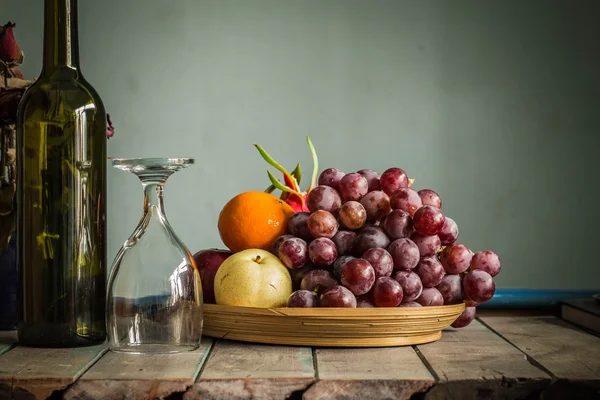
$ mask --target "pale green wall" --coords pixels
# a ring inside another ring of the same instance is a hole
[[[462,241],[476,251],[490,247],[502,255],[505,271],[497,278],[500,286],[544,288],[599,288],[600,280],[597,256],[599,227],[597,154],[600,142],[600,15],[597,1],[562,1],[238,0],[125,0],[79,1],[82,71],[99,91],[116,124],[117,134],[108,144],[111,156],[188,156],[197,158],[198,166],[172,177],[167,187],[166,203],[171,223],[192,251],[220,244],[215,224],[221,207],[233,195],[249,189],[264,189],[268,184],[265,165],[251,144],[260,143],[290,168],[299,160],[308,172],[311,160],[303,137],[310,133],[319,153],[322,167],[336,166],[348,172],[368,167],[381,171],[390,166],[400,166],[417,179],[417,188],[436,188],[443,198],[445,212],[459,222]],[[109,174],[109,254],[111,259],[137,223],[141,212],[141,190],[134,176],[111,170]],[[42,0],[0,0],[0,18],[17,21],[17,36],[26,53],[25,74],[32,78],[41,66]]]

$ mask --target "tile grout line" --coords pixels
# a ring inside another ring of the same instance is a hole
[[[210,344],[207,350],[207,354],[204,361],[201,366],[194,380],[194,383],[198,382],[207,364],[213,353],[214,348],[217,343],[218,339],[212,339]]]
[[[486,323],[479,317],[475,318],[479,322],[490,331],[503,340],[509,344],[523,354],[528,362],[533,366],[537,368],[548,375],[553,381],[557,381],[558,379],[553,373],[536,360],[505,337]]]
[[[82,372],[77,377],[70,385],[74,384],[75,383],[87,372],[97,363],[110,352],[108,341],[107,342],[106,340],[104,349],[101,350],[96,358],[92,361],[88,367],[78,372]]]
[[[0,351],[0,356],[1,356],[7,353],[12,350],[18,346],[18,342],[12,342],[14,343],[9,343],[9,347],[5,348],[1,353]]]
[[[320,379],[319,376],[317,358],[317,352],[315,348],[311,348],[313,364],[314,374],[315,381]]]
[[[440,379],[438,375],[432,366],[423,354],[419,350],[417,345],[412,345],[414,346],[411,346],[421,361],[432,376],[434,378],[435,384],[439,383]]]

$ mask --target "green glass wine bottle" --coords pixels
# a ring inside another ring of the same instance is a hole
[[[44,55],[42,71],[39,77],[24,94],[19,106],[17,121],[17,195],[18,210],[17,241],[18,252],[20,316],[18,326],[18,338],[22,345],[48,347],[72,347],[90,345],[105,341],[106,251],[105,218],[106,196],[106,113],[102,102],[97,93],[81,74],[78,53],[77,0],[45,0]]]

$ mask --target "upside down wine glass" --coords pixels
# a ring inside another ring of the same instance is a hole
[[[110,349],[114,351],[137,353],[176,353],[195,349],[199,346],[203,322],[203,303],[201,279],[190,252],[177,237],[166,218],[163,199],[164,186],[170,175],[193,164],[194,159],[178,158],[139,158],[135,159],[113,159],[113,167],[134,173],[141,181],[144,191],[143,215],[137,227],[115,257],[109,278],[107,298],[107,324]]]

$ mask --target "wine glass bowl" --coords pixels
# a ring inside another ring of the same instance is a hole
[[[107,321],[110,350],[137,353],[174,353],[197,349],[201,337],[203,320],[201,279],[191,254],[172,229],[166,217],[163,197],[164,187],[169,175],[194,164],[194,160],[187,158],[119,158],[112,161],[114,167],[135,174],[141,181],[144,191],[143,215],[137,227],[121,248],[114,260],[109,279],[107,301]]]

